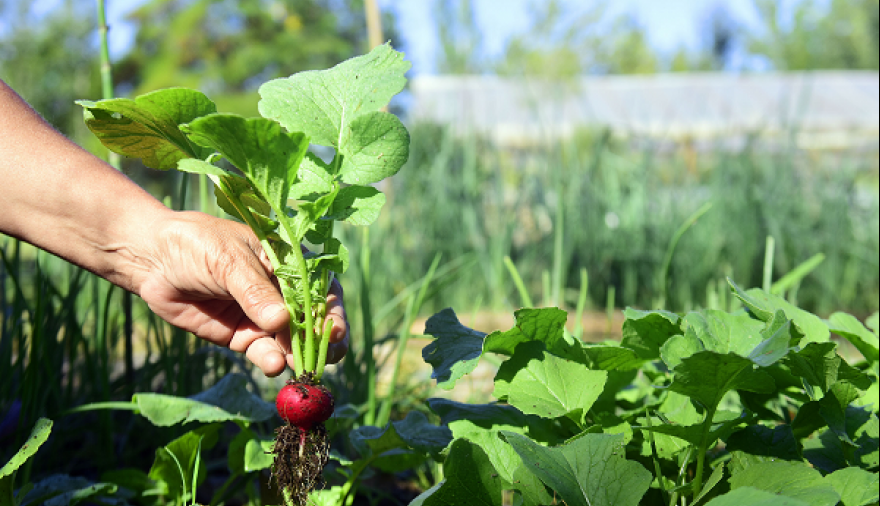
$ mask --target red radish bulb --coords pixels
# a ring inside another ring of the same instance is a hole
[[[276,398],[276,407],[281,418],[293,425],[305,431],[311,430],[314,426],[322,423],[331,417],[334,410],[334,399],[327,388],[301,383],[293,383],[285,386],[280,390]]]

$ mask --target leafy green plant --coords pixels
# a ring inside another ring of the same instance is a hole
[[[219,207],[251,226],[269,258],[291,316],[290,329],[296,382],[318,383],[324,371],[331,328],[327,321],[325,298],[334,277],[347,269],[350,253],[333,232],[337,221],[362,226],[375,221],[386,197],[371,185],[395,174],[408,159],[409,133],[397,117],[381,110],[404,87],[409,63],[388,45],[382,45],[366,55],[348,60],[329,70],[303,72],[261,85],[260,118],[247,119],[233,114],[217,113],[215,104],[199,91],[178,88],[159,90],[136,98],[78,102],[85,108],[86,124],[107,148],[126,156],[141,158],[146,166],[162,170],[173,169],[211,177]],[[313,428],[281,427],[276,448],[275,472],[290,502],[301,503],[320,480],[321,470],[327,461],[326,432],[320,423]],[[335,154],[328,163],[308,149],[311,144],[332,148]],[[321,247],[320,253],[305,252],[300,246],[305,241]]]
[[[440,388],[450,389],[492,355],[503,359],[494,378],[495,403],[467,404],[438,398],[428,401],[431,409],[451,431],[454,439],[444,453],[443,472],[446,478],[411,504],[423,505],[470,504],[559,504],[592,506],[772,504],[865,506],[878,503],[878,354],[877,313],[869,320],[870,330],[849,314],[836,313],[825,321],[762,289],[743,290],[731,282],[732,293],[745,307],[733,313],[710,309],[683,314],[627,309],[622,341],[593,344],[574,339],[565,328],[567,314],[558,308],[518,309],[513,329],[485,334],[462,325],[451,308],[441,311],[426,322],[426,332],[436,339],[422,351]],[[833,333],[852,344],[860,354],[852,364],[842,357]]]

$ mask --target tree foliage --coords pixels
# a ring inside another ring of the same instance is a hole
[[[749,52],[766,57],[773,67],[782,70],[843,69],[879,69],[880,63],[880,0],[833,0],[829,3],[815,0],[802,0],[793,7],[790,18],[780,11],[779,3],[773,0],[754,0],[764,26],[759,33],[746,34]]]
[[[120,84],[138,94],[170,86],[182,86],[200,89],[223,105],[224,109],[251,115],[256,113],[254,95],[258,84],[273,78],[287,76],[299,71],[329,67],[367,49],[363,0],[152,0],[130,15],[138,28],[134,49],[118,64],[117,79]],[[385,15],[386,39],[394,37],[393,17]]]
[[[85,131],[80,108],[73,103],[76,98],[92,97],[97,98],[100,92],[100,80],[98,74],[97,48],[95,44],[95,22],[93,4],[85,0],[66,0],[60,7],[38,18],[34,12],[33,2],[0,2],[0,14],[8,22],[0,25],[0,77],[12,87],[55,127],[68,134]]]

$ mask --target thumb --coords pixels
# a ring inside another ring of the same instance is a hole
[[[272,282],[263,266],[253,257],[246,264],[230,270],[226,283],[228,291],[240,306],[248,318],[261,329],[268,333],[280,332],[287,328],[290,317],[280,292]]]

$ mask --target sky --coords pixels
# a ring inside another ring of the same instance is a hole
[[[713,8],[722,7],[743,25],[756,27],[759,23],[753,0],[609,0],[610,14],[627,13],[633,15],[644,28],[652,46],[662,54],[670,54],[680,47],[695,49],[701,45],[701,23]],[[438,47],[436,31],[431,17],[433,0],[378,0],[382,10],[392,9],[397,15],[398,27],[405,45],[403,49],[413,64],[414,74],[431,74],[437,72],[433,64]],[[473,0],[477,22],[483,28],[484,44],[489,57],[499,54],[510,36],[526,29],[529,24],[529,5],[538,0]],[[133,29],[124,19],[126,14],[145,0],[106,0],[110,39],[111,57],[117,57],[125,53],[132,44]],[[561,0],[573,9],[587,9],[598,0]],[[37,0],[33,6],[36,11],[53,8],[60,0]],[[802,0],[779,0],[783,11]]]

